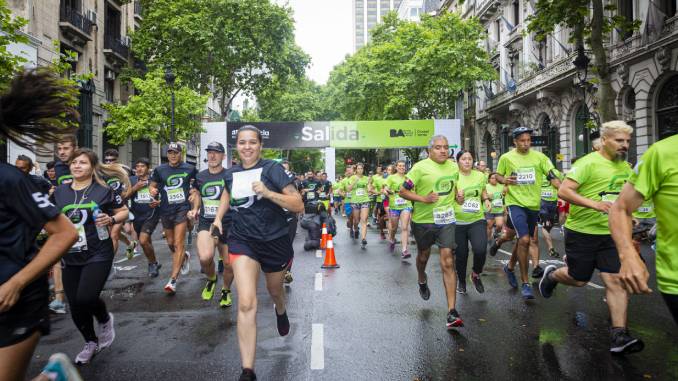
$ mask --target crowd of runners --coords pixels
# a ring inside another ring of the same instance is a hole
[[[73,132],[49,125],[50,119],[73,114],[73,110],[57,96],[61,86],[56,78],[36,71],[18,75],[9,93],[0,98],[0,137],[32,150],[40,143],[56,143],[56,157],[42,176],[30,175],[35,165],[28,156],[19,156],[14,166],[0,164],[0,308],[0,380],[22,378],[41,335],[49,334],[49,312],[66,313],[67,309],[84,342],[82,351],[74,355],[75,364],[86,364],[116,339],[115,319],[100,295],[113,271],[113,262],[121,241],[128,259],[143,252],[148,264],[148,277],[168,277],[163,290],[170,296],[182,291],[180,279],[190,272],[191,251],[197,254],[205,283],[199,297],[208,302],[217,294],[219,307],[226,308],[233,304],[232,285],[237,292],[237,330],[242,366],[241,380],[257,379],[254,372],[257,331],[257,281],[262,271],[280,336],[290,333],[284,284],[292,282],[293,243],[299,215],[319,205],[330,215],[345,217],[348,234],[365,250],[368,244],[368,228],[375,228],[391,253],[398,247],[402,261],[411,259],[410,235],[416,244],[415,259],[419,295],[427,301],[431,295],[427,265],[433,247],[437,245],[447,306],[447,329],[463,327],[456,294],[467,294],[467,279],[478,293],[486,292],[481,277],[488,254],[494,257],[504,243],[515,240],[509,262],[503,268],[508,284],[529,301],[536,297],[528,277],[539,278],[539,294],[550,299],[559,284],[575,287],[585,286],[597,269],[604,284],[610,316],[611,353],[632,353],[644,349],[642,340],[631,335],[627,327],[627,310],[630,293],[649,293],[647,268],[639,253],[638,232],[656,231],[657,286],[674,318],[678,323],[678,227],[670,221],[678,196],[678,135],[652,144],[634,170],[626,160],[633,129],[621,120],[602,124],[595,151],[577,159],[567,171],[559,171],[545,155],[531,147],[532,130],[521,126],[512,131],[515,148],[500,157],[494,173],[470,151],[460,150],[453,155],[445,136],[431,137],[427,157],[408,168],[404,160],[370,170],[363,162],[349,167],[333,184],[323,172],[294,175],[287,164],[262,158],[262,133],[253,125],[238,129],[235,147],[240,161],[225,169],[225,147],[216,141],[206,146],[207,168],[201,171],[183,161],[183,147],[171,142],[166,148],[167,162],[153,168],[148,158],[138,158],[129,168],[118,162],[118,151],[108,149],[101,160],[93,150],[78,147]],[[539,232],[551,257],[559,257],[550,236],[556,226],[564,233],[564,267],[539,265]],[[152,237],[160,223],[172,261],[164,265],[156,258]],[[57,356],[40,378],[58,367],[68,369],[67,361]],[[47,274],[50,268],[54,295],[50,302]],[[27,86],[40,88],[28,96],[20,88]],[[194,230],[198,230],[194,249],[190,239]],[[21,113],[11,109],[22,103]]]

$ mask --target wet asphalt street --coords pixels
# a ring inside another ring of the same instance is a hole
[[[432,255],[428,269],[431,298],[426,302],[419,297],[414,258],[401,262],[398,248],[392,255],[373,229],[369,230],[367,251],[360,250],[359,244],[349,239],[343,218],[338,217],[339,233],[335,240],[336,257],[341,269],[321,270],[322,259],[315,252],[303,252],[304,231],[299,228],[295,244],[294,281],[288,288],[288,312],[292,326],[290,334],[283,339],[277,334],[272,303],[261,281],[258,294],[258,340],[256,370],[259,380],[678,380],[678,331],[659,294],[632,297],[629,309],[630,331],[646,343],[645,351],[623,357],[609,354],[608,314],[600,279],[596,274],[589,286],[581,288],[558,287],[553,297],[546,301],[538,295],[533,302],[524,303],[518,291],[510,288],[502,271],[511,247],[508,243],[495,257],[488,257],[483,280],[487,292],[479,295],[468,281],[468,295],[459,296],[457,305],[466,326],[450,333],[445,329],[446,307],[437,254]],[[177,296],[167,297],[162,290],[171,267],[167,246],[158,235],[155,247],[163,267],[159,279],[146,277],[146,262],[143,256],[117,263],[118,272],[102,294],[115,318],[117,336],[113,345],[96,356],[92,363],[80,368],[84,380],[235,380],[241,372],[236,332],[237,288],[233,308],[219,310],[217,297],[210,302],[201,301],[200,294],[204,281],[196,256],[191,257],[191,275],[179,279]],[[53,315],[51,335],[44,337],[36,351],[29,375],[36,375],[51,353],[64,352],[73,359],[84,343],[68,315]],[[654,258],[647,246],[643,252],[653,272],[651,287],[656,287],[654,276]],[[562,235],[557,228],[554,234],[557,251],[563,252]],[[542,248],[542,259],[548,260],[546,250]]]

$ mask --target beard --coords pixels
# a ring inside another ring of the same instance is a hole
[[[622,152],[617,152],[615,157],[615,161],[626,161],[628,154],[627,150]]]

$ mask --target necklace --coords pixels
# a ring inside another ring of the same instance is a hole
[[[73,203],[76,207],[68,214],[69,220],[76,212],[77,214],[80,210],[80,206],[88,199],[88,197],[91,187],[93,183],[92,181],[83,191],[83,195],[79,202],[77,201],[78,197],[78,191],[72,188],[74,192],[74,199]]]

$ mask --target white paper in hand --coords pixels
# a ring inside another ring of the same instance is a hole
[[[233,173],[233,182],[231,192],[231,197],[234,199],[238,199],[253,196],[257,194],[252,190],[252,183],[256,181],[261,181],[262,168],[258,168],[256,169],[238,172]]]

